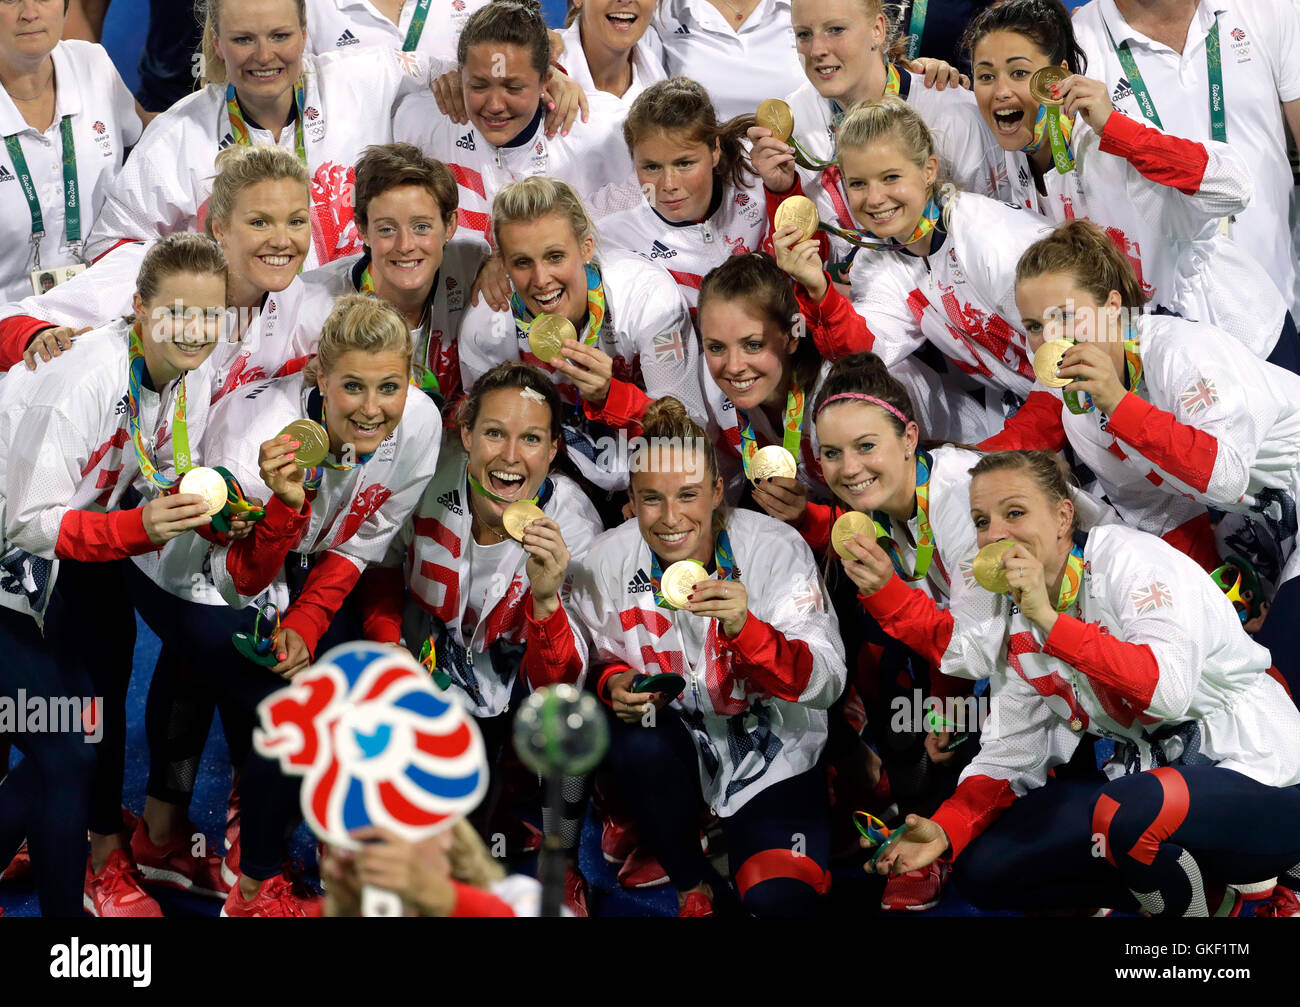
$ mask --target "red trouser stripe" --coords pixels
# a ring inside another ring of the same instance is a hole
[[[1180,773],[1172,767],[1163,767],[1150,771],[1161,783],[1163,794],[1161,810],[1152,823],[1141,835],[1128,855],[1143,864],[1150,865],[1154,860],[1160,844],[1177,830],[1185,820],[1189,809],[1189,793],[1186,782]]]
[[[1094,843],[1099,835],[1102,839],[1103,845],[1103,851],[1107,860],[1114,867],[1115,861],[1111,853],[1111,844],[1109,832],[1113,819],[1120,807],[1119,802],[1104,794],[1099,797],[1094,809],[1092,821],[1092,831]]]
[[[824,870],[811,858],[788,849],[777,848],[760,851],[747,859],[736,874],[735,879],[739,895],[742,899],[750,888],[764,881],[780,878],[790,878],[807,884],[820,894],[825,894],[830,888],[831,874]]]

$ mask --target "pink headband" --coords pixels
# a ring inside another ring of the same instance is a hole
[[[821,403],[815,415],[814,420],[829,405],[840,400],[854,400],[863,401],[880,407],[894,416],[905,425],[909,422],[899,409],[876,397],[860,393],[845,392],[832,395]]]

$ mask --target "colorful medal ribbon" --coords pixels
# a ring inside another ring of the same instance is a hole
[[[1075,165],[1070,144],[1073,125],[1073,121],[1056,107],[1049,108],[1040,104],[1035,122],[1032,143],[1020,149],[1027,154],[1033,154],[1041,147],[1045,133],[1050,144],[1053,160],[1059,174],[1066,174],[1073,170]]]
[[[806,400],[795,376],[791,373],[790,386],[783,414],[783,446],[797,461],[800,457],[803,424]],[[752,424],[742,410],[736,409],[741,445],[741,459],[746,477],[749,478],[751,462],[758,449],[757,439]]]
[[[128,360],[128,426],[141,474],[161,490],[167,492],[177,487],[183,474],[193,467],[190,454],[186,416],[186,396],[185,373],[180,376],[173,414],[173,455],[176,478],[169,480],[162,477],[146,450],[140,430],[140,406],[141,390],[146,367],[138,321],[129,331]]]
[[[1058,613],[1064,613],[1074,605],[1081,588],[1084,563],[1083,552],[1083,546],[1077,543],[1072,546],[1067,562],[1056,607]]]
[[[248,146],[252,144],[248,126],[239,104],[234,84],[228,84],[226,95],[226,106],[233,136],[236,144]],[[305,166],[307,161],[304,138],[304,117],[305,85],[301,76],[294,86],[294,101],[297,111],[295,126],[295,154]]]
[[[1135,328],[1130,325],[1123,343],[1126,371],[1126,389],[1138,395],[1143,373],[1143,367],[1140,351],[1140,339]],[[1079,392],[1072,392],[1067,385],[1063,392],[1065,402],[1070,411],[1079,414],[1094,411],[1095,406],[1090,395],[1084,392],[1082,405],[1078,401]]]
[[[320,465],[307,470],[304,479],[304,489],[312,491],[318,490],[323,478],[324,470],[349,471],[365,464],[373,456],[373,452],[359,456],[355,462],[334,462],[327,456]],[[319,399],[319,393],[313,392],[309,399],[308,418],[312,419],[324,426],[323,403]]]
[[[1206,37],[1206,54],[1209,89],[1208,100],[1213,140],[1227,143],[1226,122],[1226,97],[1223,86],[1221,50],[1219,27],[1216,19]],[[1143,116],[1159,129],[1163,129],[1160,118],[1131,51],[1127,40],[1121,44],[1116,44],[1108,24],[1102,18],[1110,42],[1116,53],[1124,73],[1130,84]]]
[[[410,384],[424,392],[441,404],[443,399],[437,374],[433,369],[417,363],[413,363]],[[368,263],[361,272],[357,292],[373,297],[377,296]],[[426,330],[423,345],[415,348],[414,357],[427,360],[430,336]],[[436,290],[437,279],[435,275],[433,290]],[[429,309],[427,304],[424,315],[428,317]],[[430,301],[434,297],[431,290]]]
[[[467,479],[472,490],[479,495],[498,503],[510,503],[514,502],[502,497],[491,490],[476,478],[467,468]],[[540,497],[540,491],[539,494],[527,499],[526,502],[537,504]]]
[[[426,22],[428,13],[432,0],[417,0],[415,10],[402,47],[403,52],[415,52]]]
[[[714,561],[721,580],[736,580],[736,566],[726,527],[721,515],[715,514],[712,526],[714,541]],[[673,611],[677,610],[663,598],[660,585],[664,569],[659,558],[652,548],[651,580],[655,602],[658,607]]]
[[[891,537],[886,539],[888,552],[895,570],[903,580],[911,582],[923,579],[931,566],[934,550],[934,536],[929,519],[929,484],[931,473],[931,458],[927,452],[918,450],[916,462],[916,475],[915,506],[918,525],[918,537],[915,567],[911,574],[907,573],[898,546],[893,539],[889,516],[883,512],[874,512],[873,516]]]
[[[882,240],[867,231],[843,229],[825,222],[819,223],[818,229],[837,236],[854,245],[874,250],[891,251],[903,251],[909,245],[932,233],[941,218],[942,210],[936,198],[932,196],[928,202],[921,218],[911,235],[901,243],[892,239]]]
[[[580,338],[587,346],[595,346],[605,317],[606,309],[606,301],[601,274],[597,266],[589,262],[586,266],[587,292],[587,324]],[[529,333],[533,319],[517,293],[512,291],[510,301],[511,309],[517,329],[525,336]]]

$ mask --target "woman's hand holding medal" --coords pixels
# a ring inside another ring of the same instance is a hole
[[[1071,119],[1077,114],[1082,116],[1089,127],[1100,136],[1114,108],[1107,85],[1100,81],[1076,74],[1068,77],[1053,87],[1053,95],[1062,102],[1062,112]]]
[[[890,557],[871,536],[860,533],[842,543],[843,547],[854,558],[842,557],[844,570],[863,596],[869,596],[880,590],[894,575],[894,568]]]
[[[186,532],[210,523],[208,504],[204,497],[196,494],[181,494],[177,493],[158,497],[152,500],[142,508],[142,518],[146,533],[152,543],[160,546]]]
[[[616,715],[621,721],[631,724],[639,722],[652,709],[661,709],[675,698],[666,692],[646,692],[640,693],[628,691],[639,674],[634,670],[629,670],[612,676],[606,684],[610,704]]]
[[[579,390],[584,400],[598,407],[603,406],[608,396],[612,380],[612,358],[602,350],[574,339],[566,339],[562,345],[563,357],[551,360],[551,367],[568,378]]]
[[[771,129],[763,126],[752,126],[746,132],[753,145],[750,156],[753,168],[761,177],[767,190],[779,194],[787,192],[793,187],[797,179],[794,150],[790,145],[772,134]]]
[[[900,829],[901,833],[891,847],[881,854],[874,867],[875,872],[881,874],[900,874],[926,867],[945,853],[950,847],[950,841],[940,826],[930,819],[909,813],[906,818],[906,830]],[[869,850],[873,845],[864,837],[859,843]],[[872,871],[871,864],[865,868]]]
[[[1003,554],[1002,563],[1013,601],[1027,618],[1046,632],[1050,632],[1059,616],[1049,597],[1045,571],[1041,562],[1022,544],[1016,543]]]
[[[772,236],[775,259],[779,267],[805,288],[814,301],[819,302],[826,296],[827,285],[820,254],[820,242],[815,233],[812,237],[804,238],[802,229],[796,224],[788,224],[775,232]]]
[[[806,488],[798,479],[783,477],[771,477],[754,483],[753,498],[770,516],[788,523],[796,523],[803,518],[807,508],[807,499]]]
[[[278,663],[271,667],[271,671],[287,679],[291,679],[294,675],[308,667],[312,661],[312,656],[306,644],[298,633],[292,629],[281,627],[275,638],[274,647]]]
[[[721,629],[727,637],[733,638],[741,632],[748,617],[748,597],[744,584],[736,580],[721,580],[709,578],[696,583],[688,599],[686,610],[700,616],[718,619]]]
[[[1077,379],[1069,387],[1071,391],[1088,393],[1098,410],[1108,415],[1112,414],[1127,393],[1121,382],[1106,346],[1096,342],[1081,342],[1073,345],[1065,354],[1057,370],[1060,377]]]
[[[291,510],[300,513],[306,501],[304,481],[306,470],[295,461],[295,451],[301,444],[287,434],[280,434],[261,445],[259,453],[259,467],[261,478],[268,488]]]
[[[531,520],[523,530],[522,545],[529,556],[525,570],[529,579],[533,605],[534,618],[542,622],[560,607],[559,593],[571,558],[558,524],[548,516]]]

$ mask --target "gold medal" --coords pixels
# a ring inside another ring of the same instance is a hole
[[[978,552],[973,562],[972,571],[976,582],[985,589],[996,594],[1006,594],[1010,589],[1002,562],[1005,553],[1016,544],[1011,541],[1001,541],[987,545]]]
[[[816,233],[819,222],[819,215],[815,204],[808,197],[796,195],[787,198],[779,204],[774,214],[774,226],[777,231],[789,225],[798,226],[802,232],[800,240],[807,240]]]
[[[502,520],[506,531],[515,540],[522,541],[525,528],[534,521],[545,516],[543,511],[533,502],[525,500],[510,503],[505,509]]]
[[[861,512],[849,511],[839,517],[834,524],[831,531],[831,543],[834,550],[842,559],[857,560],[847,549],[847,543],[857,534],[872,536],[876,533],[875,523],[871,517]]]
[[[1058,66],[1045,66],[1034,72],[1029,81],[1029,89],[1032,99],[1045,106],[1055,107],[1063,105],[1063,99],[1054,97],[1051,90],[1053,85],[1058,85],[1073,74],[1068,69]]]
[[[215,469],[208,467],[196,467],[188,471],[182,476],[179,486],[179,494],[191,494],[203,497],[207,508],[206,512],[209,516],[217,514],[226,506],[228,493],[225,479]]]
[[[529,326],[529,342],[531,352],[540,360],[549,363],[560,357],[563,342],[567,339],[577,339],[577,333],[573,324],[566,318],[559,315],[539,314]]]
[[[792,112],[788,104],[781,99],[773,98],[761,102],[758,106],[756,114],[756,125],[768,129],[774,138],[784,143],[788,143],[794,131],[794,122]]]
[[[1076,716],[1069,721],[1069,727],[1076,732],[1080,732],[1083,730],[1084,726],[1082,719]]]
[[[685,609],[692,590],[696,583],[710,578],[705,566],[694,560],[683,560],[671,564],[664,572],[661,579],[660,591],[665,601],[676,609]]]
[[[1034,355],[1033,367],[1038,380],[1049,388],[1064,388],[1072,382],[1073,378],[1057,376],[1056,372],[1064,355],[1074,344],[1070,340],[1054,339],[1043,343]]]
[[[281,435],[287,434],[301,445],[295,452],[294,463],[303,468],[312,468],[323,462],[329,453],[329,437],[325,427],[313,420],[304,418],[291,422],[281,431]]]
[[[750,462],[750,480],[756,482],[762,479],[777,477],[786,478],[797,478],[797,462],[793,455],[781,445],[769,445],[758,450]]]

